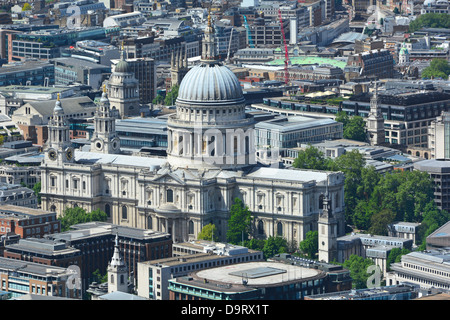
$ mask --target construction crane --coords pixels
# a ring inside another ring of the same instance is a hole
[[[234,28],[232,28],[231,31],[229,43],[227,56],[226,61],[228,64],[230,61],[230,57],[231,45],[232,39]]]
[[[285,36],[284,27],[282,18],[281,11],[282,10],[278,9],[280,23],[280,27],[283,38],[284,47],[285,55],[285,79],[285,84],[288,85],[289,81],[289,75],[288,68],[290,64],[289,54],[288,53],[288,49]]]
[[[247,31],[248,40],[250,47],[250,48],[254,48],[253,40],[252,40],[250,28],[248,24],[246,16],[244,14],[243,18],[244,16],[244,21],[245,27]]]

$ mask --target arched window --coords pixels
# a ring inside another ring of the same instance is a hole
[[[50,211],[52,212],[56,212],[56,207],[57,206],[53,205],[50,207]]]
[[[259,235],[263,235],[264,233],[264,224],[262,220],[261,219],[258,223],[258,224],[257,228],[258,232]]]
[[[120,278],[120,284],[124,284],[124,275],[121,275]]]
[[[188,230],[189,228],[189,234],[194,234],[194,225],[193,221],[189,221]]]
[[[166,202],[168,202],[172,203],[173,201],[173,190],[169,189],[167,189],[166,196]]]
[[[111,208],[110,204],[105,204],[105,213],[106,213],[108,218],[110,218],[111,212]]]
[[[322,193],[319,197],[319,209],[323,209],[323,204],[324,196]]]
[[[114,275],[112,274],[110,278],[111,285],[112,284],[114,284]]]
[[[283,231],[282,228],[283,230],[282,224],[283,223],[279,222],[277,224],[277,234],[278,236],[282,236],[283,235]]]
[[[126,206],[122,206],[122,219],[126,220],[127,218],[127,208]]]

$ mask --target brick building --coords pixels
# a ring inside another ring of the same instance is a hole
[[[28,238],[26,239],[21,239],[16,243],[10,244],[5,246],[3,257],[8,258],[42,264],[51,266],[68,267],[72,265],[76,265],[82,268],[81,250],[73,248],[63,242],[59,242],[47,239]]]
[[[362,77],[367,77],[374,76],[380,79],[393,78],[394,62],[393,57],[389,50],[383,49],[382,50],[378,49],[352,55],[348,57],[347,65],[344,69],[345,77],[346,81],[351,81],[351,79]]]
[[[22,239],[30,237],[41,238],[46,234],[59,233],[61,227],[60,222],[56,217],[56,213],[43,210],[11,205],[0,205],[0,236],[11,232],[19,235]]]
[[[93,281],[92,273],[98,269],[103,274],[105,273],[114,251],[114,242],[116,234],[118,234],[120,251],[126,264],[128,267],[129,275],[136,277],[137,267],[138,262],[164,258],[172,256],[172,240],[170,234],[146,229],[142,229],[120,226],[108,223],[98,222],[91,222],[72,226],[72,230],[65,232],[51,235],[47,238],[57,241],[61,241],[72,247],[80,250],[82,258],[82,270],[83,288],[87,289],[89,284]]]

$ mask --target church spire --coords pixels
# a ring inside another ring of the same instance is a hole
[[[202,47],[202,59],[200,59],[204,62],[217,62],[217,54],[215,36],[215,32],[214,28],[212,24],[212,19],[210,13],[208,16],[208,23],[206,28],[205,29],[203,42]]]

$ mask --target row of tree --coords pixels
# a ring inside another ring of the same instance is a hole
[[[350,151],[335,159],[324,157],[323,153],[313,146],[309,146],[299,153],[293,164],[295,168],[318,170],[341,171],[345,174],[344,195],[346,223],[352,225],[358,229],[367,231],[372,234],[387,235],[388,231],[388,225],[395,221],[417,222],[422,224],[420,229],[418,242],[425,245],[424,241],[427,236],[450,219],[449,213],[438,209],[434,201],[434,184],[428,173],[417,171],[403,171],[395,170],[383,174],[376,171],[373,166],[366,166],[366,162],[362,154],[357,150]]]
[[[412,33],[421,29],[425,27],[432,28],[446,28],[446,29],[450,28],[450,16],[446,13],[428,13],[420,15],[414,20],[409,23],[409,32]]]

